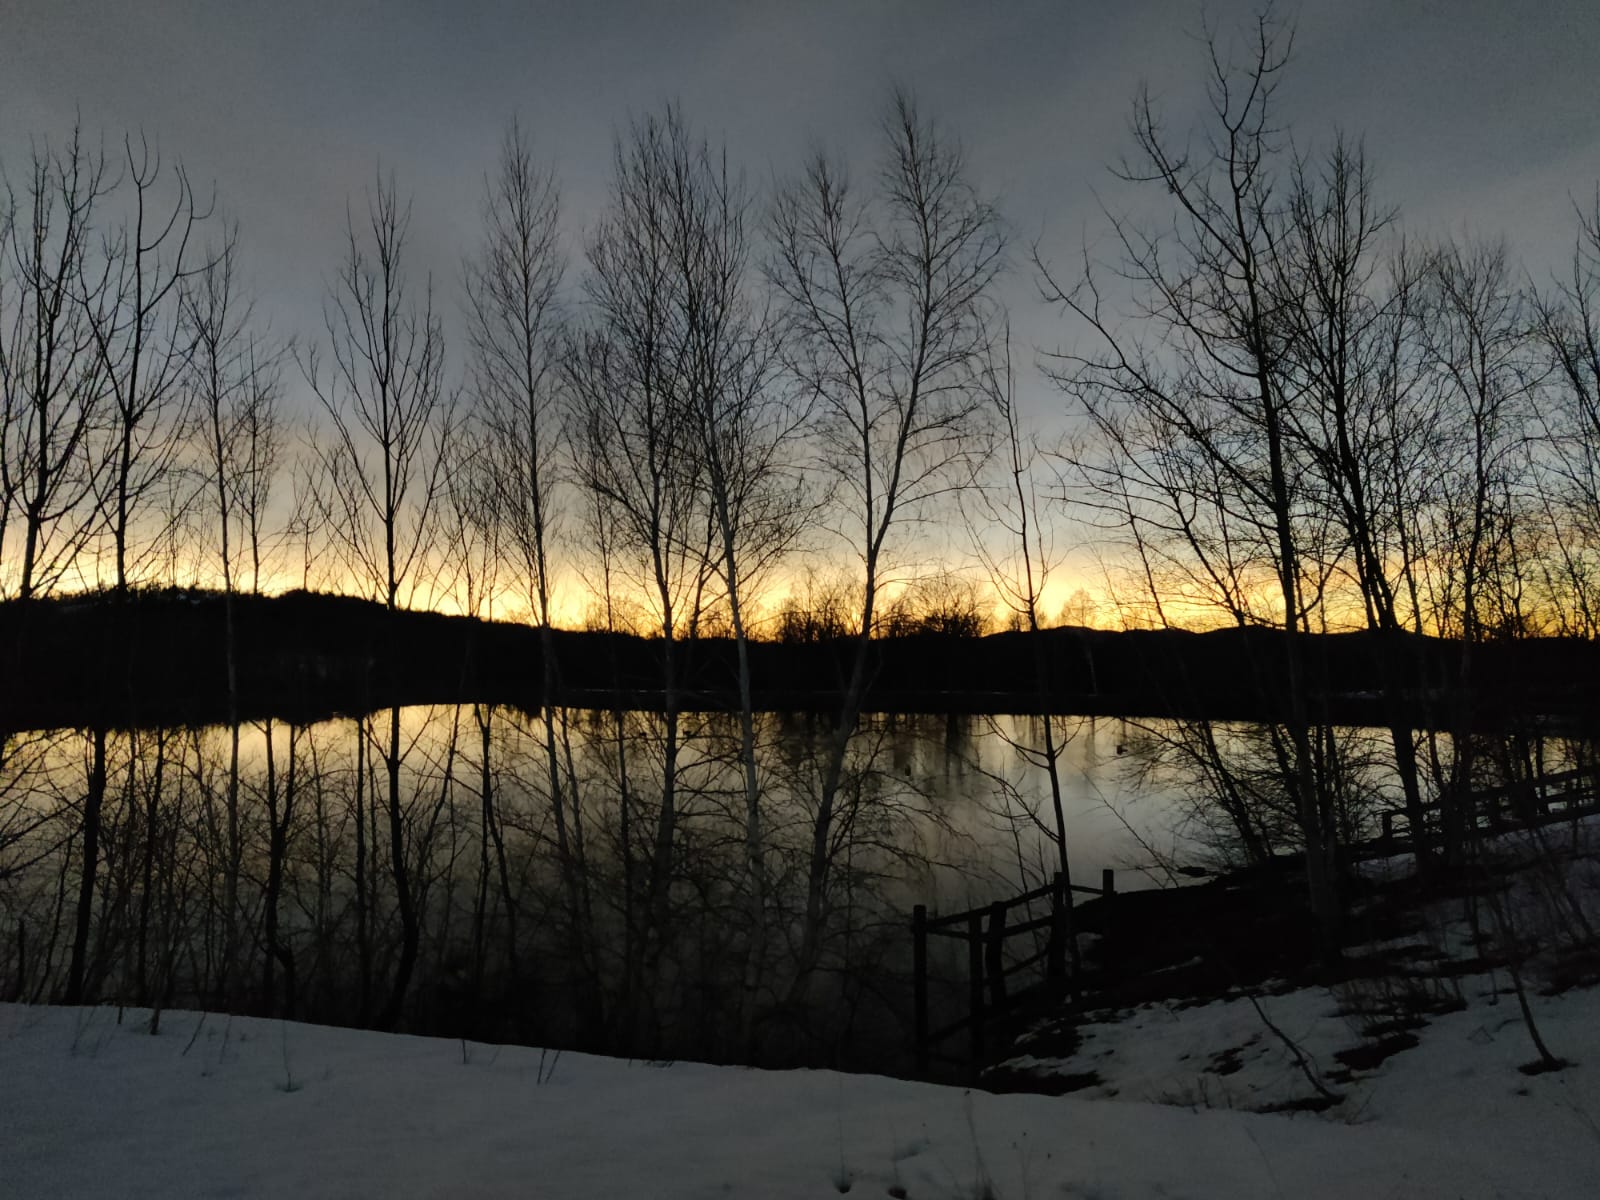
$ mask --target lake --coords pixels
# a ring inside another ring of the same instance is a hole
[[[834,796],[825,803],[828,723],[811,715],[767,714],[756,718],[758,808],[752,822],[734,716],[565,710],[543,715],[463,705],[411,708],[296,727],[268,721],[239,728],[236,760],[230,728],[38,733],[8,738],[0,765],[0,995],[214,1008],[658,1056],[879,1065],[903,1029],[910,907],[955,911],[1037,886],[1057,868],[1050,783],[1039,763],[1043,718],[868,715],[850,742]],[[1070,871],[1082,883],[1115,868],[1120,891],[1170,880],[1162,868],[1202,858],[1178,778],[1150,766],[1151,724],[1054,718]]]

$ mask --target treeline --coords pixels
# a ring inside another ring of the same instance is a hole
[[[302,592],[234,597],[231,630],[238,642],[232,686],[225,668],[229,601],[219,592],[138,589],[120,600],[110,593],[28,603],[0,601],[0,645],[13,647],[7,666],[12,687],[0,700],[0,726],[14,731],[102,725],[123,728],[222,724],[234,702],[242,719],[278,718],[302,725],[391,707],[462,703],[512,706],[531,714],[545,707],[650,710],[661,706],[661,642],[631,634],[557,629],[547,638],[524,624],[387,608],[351,597]],[[1281,714],[1288,686],[1281,633],[1249,626],[1195,633],[1176,629],[1121,631],[1060,627],[981,634],[926,627],[886,632],[874,641],[863,709],[873,712],[1060,715],[1270,721]],[[1409,634],[1399,640],[1359,633],[1311,635],[1305,657],[1308,694],[1320,721],[1382,727],[1392,715],[1383,688],[1398,685],[1407,727],[1449,731],[1465,698],[1473,731],[1500,731],[1523,722],[1590,736],[1600,710],[1600,642],[1568,638],[1499,640],[1483,644],[1470,679],[1462,679],[1460,642]],[[760,712],[830,713],[848,680],[855,645],[847,636],[809,631],[747,645],[752,703]],[[738,647],[730,637],[701,635],[682,654],[683,707],[702,712],[735,712],[740,704]],[[553,656],[550,695],[543,692],[545,650]],[[1051,688],[1036,684],[1041,668]]]

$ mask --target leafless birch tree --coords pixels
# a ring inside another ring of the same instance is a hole
[[[1562,627],[1591,638],[1600,633],[1600,194],[1598,190],[1590,206],[1578,209],[1579,230],[1569,265],[1548,291],[1534,298],[1536,325],[1552,374],[1541,416],[1541,426],[1552,452],[1554,485],[1550,499],[1550,518],[1559,562]]]
[[[323,527],[335,532],[353,582],[393,610],[413,600],[435,570],[432,535],[444,488],[445,448],[452,428],[452,398],[445,389],[443,329],[432,307],[431,282],[419,302],[412,294],[403,263],[411,209],[401,202],[393,178],[380,175],[369,196],[364,229],[349,217],[346,255],[323,313],[332,361],[325,373],[314,350],[301,366],[327,420],[327,440],[319,450],[326,486],[318,500]],[[400,955],[387,999],[375,1020],[380,1028],[392,1027],[399,1017],[420,947],[421,927],[409,864],[408,809],[401,787],[403,760],[400,707],[392,706],[382,756],[386,776],[389,858],[401,919]]]
[[[108,390],[105,368],[98,354],[90,314],[99,307],[110,281],[95,256],[96,214],[113,186],[102,155],[83,145],[81,129],[74,129],[63,151],[34,147],[21,202],[8,178],[0,224],[0,474],[0,581],[23,598],[50,591],[75,565],[96,528],[92,506],[99,466],[96,443]],[[13,520],[21,524],[21,552],[14,565],[7,560],[7,531]]]
[[[1307,545],[1305,490],[1293,456],[1292,410],[1299,398],[1285,377],[1286,338],[1273,293],[1275,273],[1287,250],[1279,161],[1284,148],[1272,102],[1288,60],[1292,36],[1270,11],[1259,15],[1249,35],[1243,67],[1234,67],[1216,35],[1208,36],[1210,105],[1197,151],[1167,128],[1147,88],[1139,91],[1133,114],[1134,157],[1120,169],[1124,179],[1162,189],[1170,198],[1173,219],[1167,227],[1144,231],[1128,219],[1112,218],[1123,260],[1118,269],[1138,287],[1138,321],[1131,329],[1108,313],[1091,277],[1078,287],[1062,288],[1045,272],[1045,292],[1081,318],[1102,346],[1098,353],[1065,359],[1056,375],[1110,441],[1112,475],[1150,473],[1147,465],[1125,453],[1131,428],[1163,450],[1159,462],[1176,471],[1135,486],[1167,516],[1179,541],[1199,550],[1208,575],[1245,611],[1255,574],[1272,580],[1284,654],[1283,724],[1289,745],[1287,778],[1304,839],[1311,906],[1330,954],[1339,918],[1331,810],[1317,785],[1303,650],[1307,622],[1322,585],[1314,541]]]
[[[986,402],[980,371],[994,316],[993,285],[1003,266],[1004,240],[998,215],[970,179],[962,149],[949,133],[923,116],[908,93],[896,92],[886,121],[876,189],[860,196],[842,165],[821,153],[781,191],[772,209],[770,279],[780,295],[790,341],[790,370],[816,398],[815,434],[821,444],[823,469],[836,495],[839,539],[859,561],[861,603],[849,679],[817,779],[797,984],[804,987],[823,947],[832,866],[839,847],[835,827],[848,754],[871,676],[872,642],[880,595],[908,532],[938,501],[968,483],[985,446]]]
[[[634,589],[661,648],[661,746],[653,830],[645,874],[644,923],[628,937],[631,961],[625,965],[624,994],[635,997],[649,959],[660,957],[668,929],[679,807],[682,686],[681,642],[697,625],[707,570],[701,493],[703,465],[697,450],[693,410],[686,400],[694,369],[689,300],[673,246],[677,225],[670,198],[673,182],[692,170],[696,151],[679,112],[639,119],[616,146],[610,205],[587,240],[587,318],[574,337],[563,368],[575,480],[591,499],[595,534],[607,538],[608,569]],[[646,798],[623,777],[624,819]],[[635,926],[631,892],[623,898],[625,920]]]
[[[464,269],[471,366],[471,400],[485,517],[491,520],[497,545],[515,556],[532,617],[540,632],[543,704],[541,710],[545,771],[570,919],[577,928],[582,882],[568,831],[571,798],[563,776],[555,710],[556,660],[553,644],[551,549],[558,528],[555,492],[561,418],[555,409],[558,382],[557,295],[566,267],[559,234],[560,196],[555,176],[535,162],[529,137],[514,119],[504,134],[495,171],[484,180],[481,242]],[[516,977],[516,914],[488,776],[493,710],[486,707],[477,712],[484,775],[481,786],[485,835],[494,842],[506,919],[511,976]]]

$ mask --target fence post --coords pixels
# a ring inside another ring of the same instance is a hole
[[[1101,962],[1108,962],[1115,949],[1112,944],[1115,889],[1114,869],[1107,868],[1102,870],[1102,938],[1105,946],[1101,956]]]
[[[25,920],[18,916],[16,927],[16,943],[17,973],[15,987],[12,1002],[21,1003],[26,995],[27,951]]]
[[[1053,983],[1062,979],[1065,974],[1066,943],[1065,912],[1062,874],[1058,871],[1053,875],[1051,895],[1051,918],[1047,962],[1047,978]]]
[[[927,971],[927,907],[919,903],[913,909],[913,931],[914,935],[913,958],[914,990],[915,1050],[916,1069],[920,1073],[926,1073],[928,1066],[928,994]]]
[[[1003,957],[1007,904],[1003,901],[996,901],[990,906],[985,951],[985,969],[989,986],[991,1005],[997,1010],[1005,1004],[1006,992]]]
[[[967,937],[969,953],[969,1024],[971,1061],[976,1072],[984,1054],[984,954],[982,916],[980,912],[974,911],[969,914],[967,924]]]

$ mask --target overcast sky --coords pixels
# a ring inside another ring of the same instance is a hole
[[[1107,169],[1126,145],[1130,96],[1146,80],[1181,126],[1199,95],[1201,4],[1097,0],[677,3],[301,2],[0,0],[0,157],[15,173],[30,136],[61,137],[79,110],[87,127],[115,140],[125,128],[143,129],[208,185],[241,223],[249,273],[278,332],[315,338],[321,296],[339,251],[347,197],[358,206],[380,160],[414,198],[413,269],[433,272],[442,303],[454,311],[460,258],[475,234],[478,189],[508,115],[518,113],[562,178],[575,258],[585,221],[604,196],[613,133],[633,115],[677,99],[702,132],[723,139],[756,184],[788,171],[818,141],[865,163],[891,81],[909,85],[928,111],[960,133],[980,183],[998,197],[1016,235],[1021,265],[1033,240],[1060,263],[1104,232],[1099,201],[1119,202]],[[1402,207],[1408,227],[1430,236],[1449,230],[1508,236],[1517,256],[1542,273],[1572,239],[1571,198],[1593,193],[1600,167],[1600,2],[1513,3],[1484,0],[1310,0],[1281,9],[1297,20],[1296,57],[1281,96],[1298,141],[1311,145],[1337,127],[1364,135],[1385,196]],[[1035,301],[1031,274],[1020,265],[1010,286],[1020,338],[1048,343],[1056,327]],[[1206,11],[1220,29],[1239,29],[1253,5],[1214,0]],[[1054,400],[1035,387],[1030,402],[1045,415]]]

